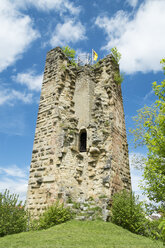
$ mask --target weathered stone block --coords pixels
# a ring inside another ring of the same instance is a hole
[[[95,147],[91,147],[89,152],[92,154],[99,154],[100,152],[99,148]]]
[[[110,181],[110,176],[105,176],[107,177],[103,178],[103,184],[109,183]]]
[[[55,177],[53,176],[46,176],[44,177],[43,178],[43,182],[45,183],[50,182],[54,182],[55,181]]]

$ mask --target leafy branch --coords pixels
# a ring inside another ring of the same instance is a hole
[[[77,66],[77,64],[75,60],[76,51],[75,50],[71,48],[67,45],[68,46],[63,47],[62,49],[64,53],[70,61],[72,66]]]
[[[119,60],[120,61],[122,55],[121,54],[116,47],[115,47],[111,49],[112,57],[113,60],[115,64],[119,64]],[[124,75],[123,73],[119,73],[119,71],[116,71],[114,74],[114,81],[119,84],[120,84],[122,83],[124,79]]]

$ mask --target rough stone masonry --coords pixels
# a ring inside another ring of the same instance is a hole
[[[57,200],[67,203],[67,199],[71,199],[75,202],[86,202],[92,199],[100,207],[107,208],[113,194],[122,189],[131,189],[131,184],[125,124],[122,98],[121,87],[114,79],[114,73],[119,70],[118,66],[114,62],[111,54],[101,60],[94,66],[89,65],[74,67],[70,62],[63,52],[61,48],[57,47],[47,53],[45,69],[38,114],[32,157],[27,197],[27,209],[31,212],[33,216],[36,216],[45,209],[45,207]]]

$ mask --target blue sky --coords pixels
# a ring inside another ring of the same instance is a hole
[[[132,117],[136,115],[137,110],[147,104],[152,104],[155,99],[152,89],[152,81],[160,82],[164,78],[159,61],[164,57],[165,49],[165,1],[163,0],[91,0],[76,1],[66,0],[0,0],[0,21],[1,25],[0,34],[0,144],[0,192],[6,188],[20,195],[21,199],[25,199],[28,179],[28,174],[31,158],[39,100],[46,55],[49,50],[57,46],[63,46],[68,45],[76,50],[77,54],[86,53],[90,53],[93,48],[101,58],[109,54],[112,47],[116,46],[122,55],[120,66],[121,71],[125,74],[122,89],[127,132],[133,126]],[[130,158],[135,154],[144,155],[147,153],[145,148],[134,149],[129,133],[128,138]],[[138,182],[142,174],[134,169],[132,171],[132,179],[133,189],[138,193]]]

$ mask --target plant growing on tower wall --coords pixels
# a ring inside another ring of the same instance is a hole
[[[76,66],[77,66],[75,59],[76,51],[75,50],[71,48],[67,45],[68,46],[63,47],[62,49],[64,53],[70,61],[71,63],[71,65]]]
[[[121,54],[116,47],[115,47],[111,49],[111,52],[113,56],[114,61],[118,63],[119,63],[119,62],[121,58]]]
[[[111,52],[113,56],[112,58],[115,64],[119,64],[119,62],[121,58],[122,55],[121,54],[117,49],[116,47],[115,47],[111,49]],[[124,78],[124,77],[123,73],[121,73],[117,70],[114,74],[114,81],[119,84],[121,84],[123,82]]]

